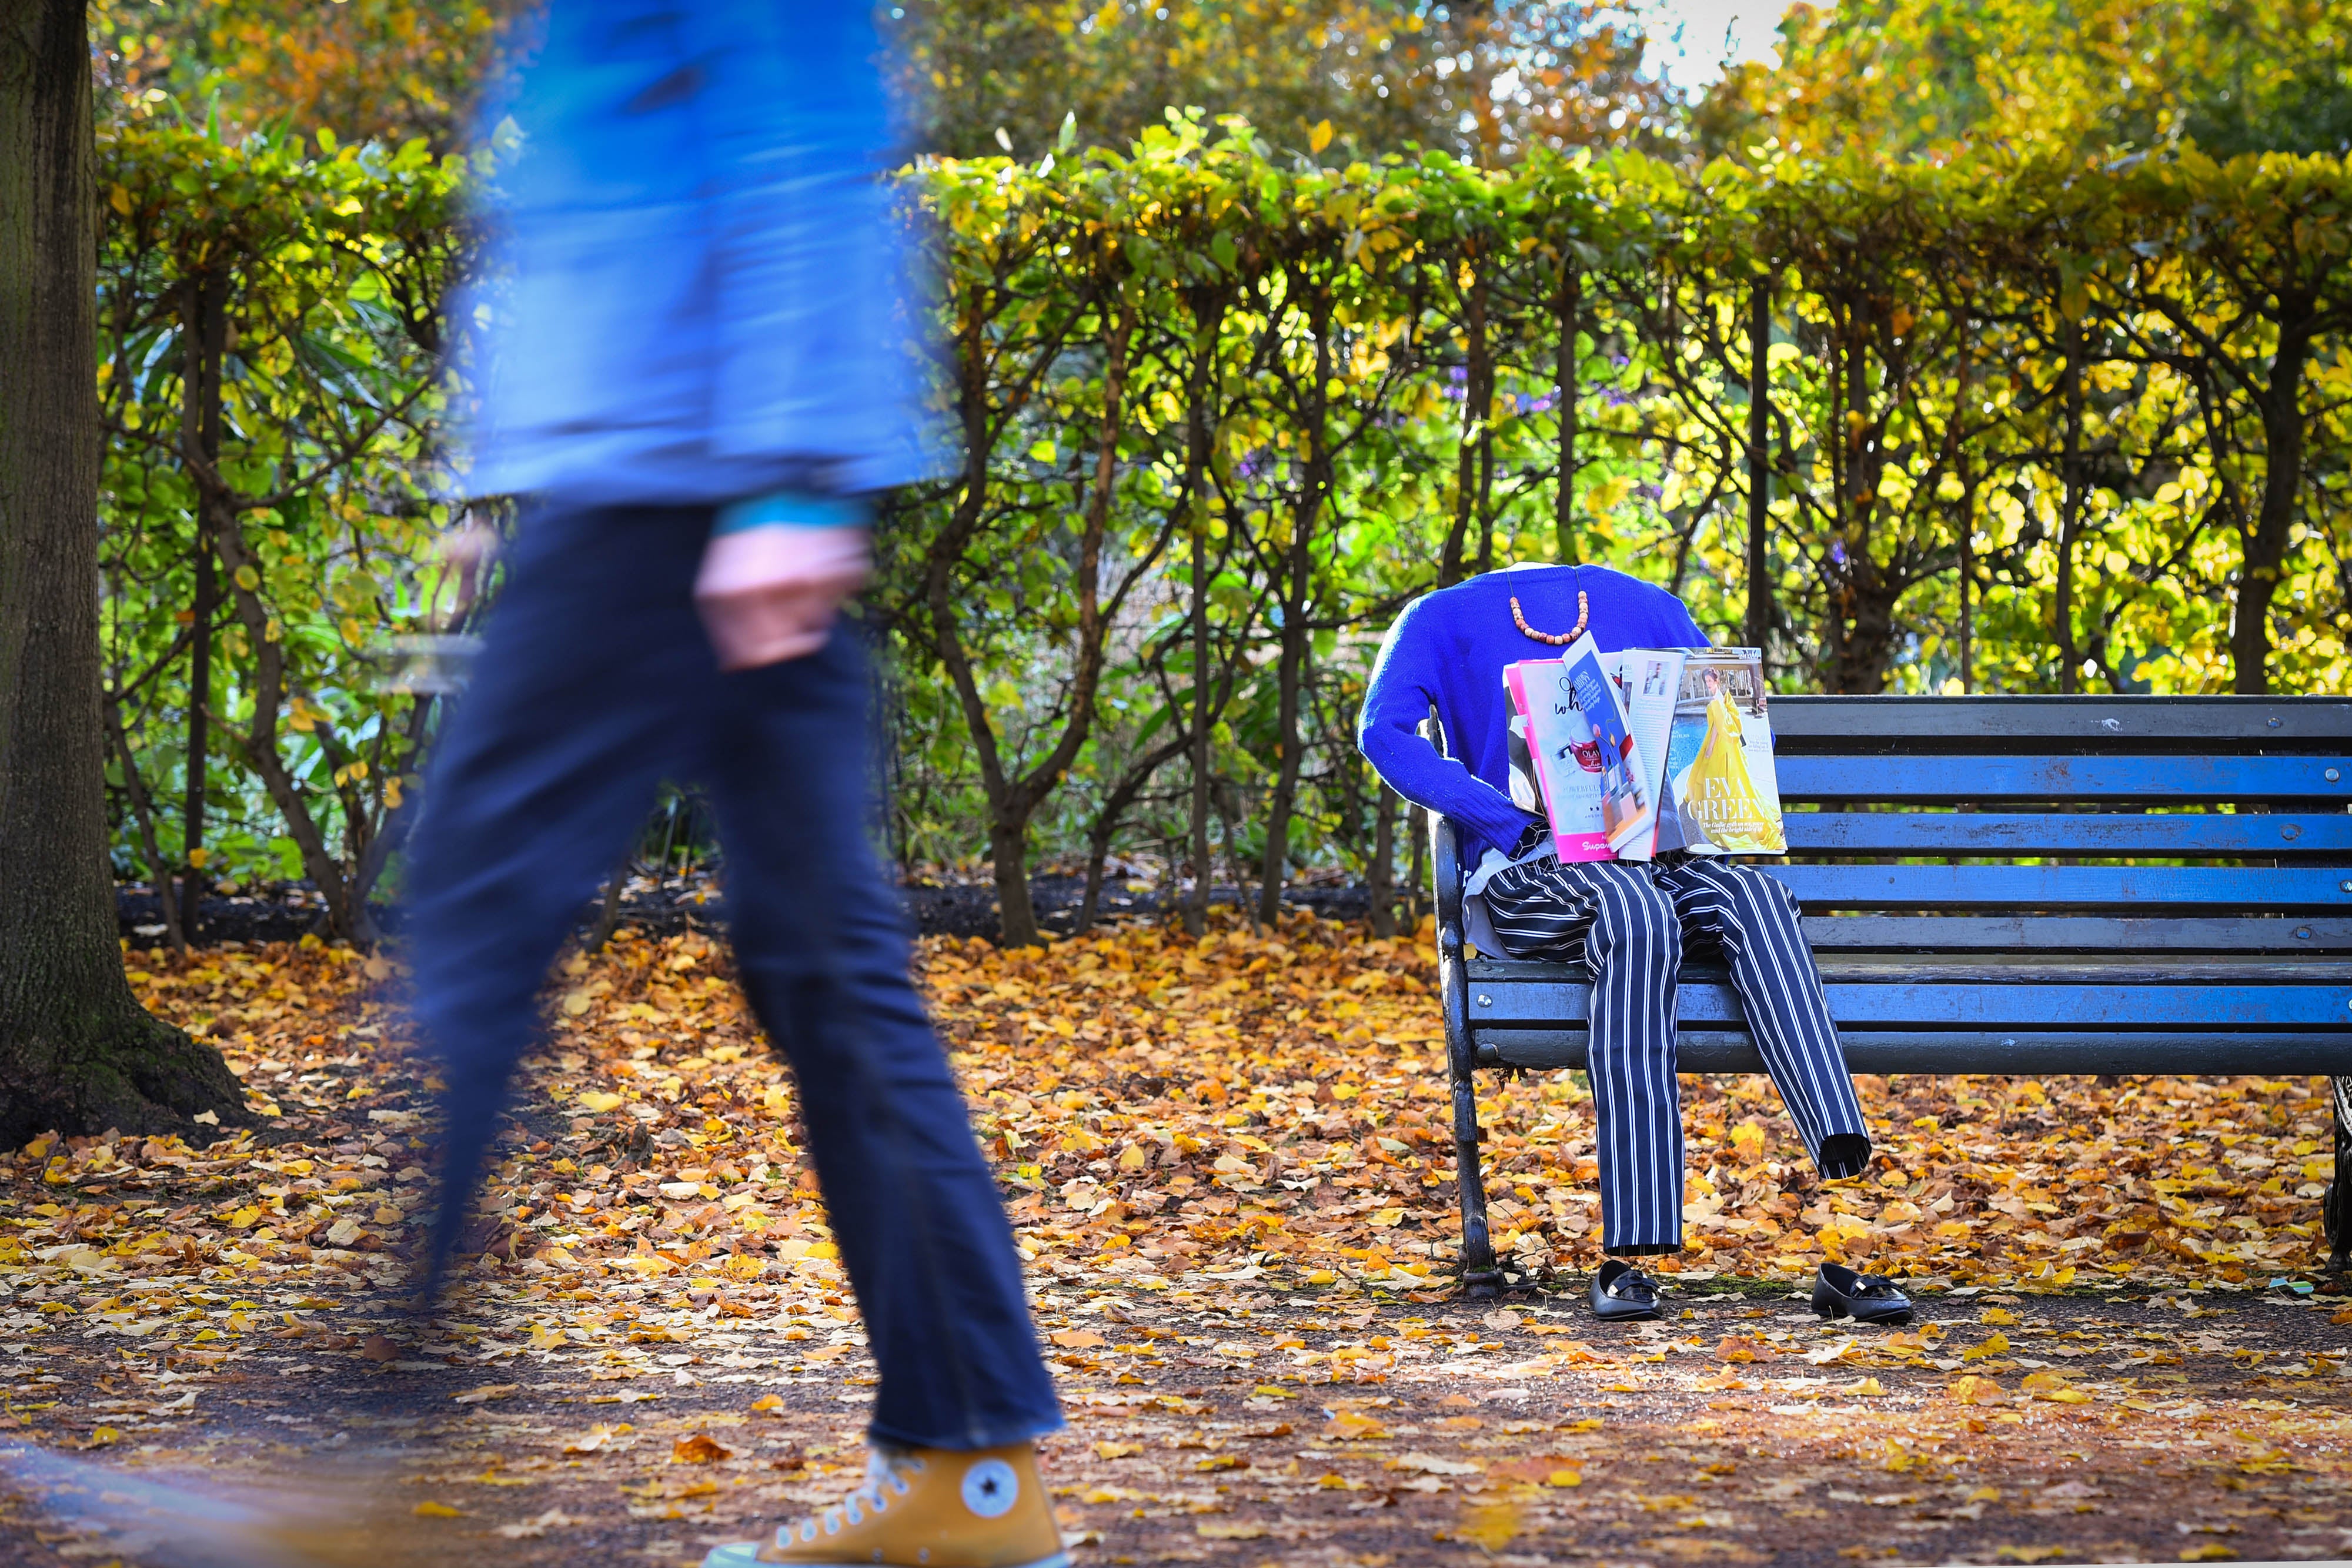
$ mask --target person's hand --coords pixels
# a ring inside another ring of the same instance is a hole
[[[751,669],[814,653],[827,642],[842,603],[865,583],[870,565],[868,533],[864,528],[770,525],[713,535],[705,549],[695,589],[696,603],[722,671]]]

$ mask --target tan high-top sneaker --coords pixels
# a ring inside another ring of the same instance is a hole
[[[778,1529],[772,1541],[732,1542],[712,1549],[702,1568],[755,1568],[759,1564],[793,1564],[812,1568],[1068,1568],[1059,1531],[1037,1470],[1034,1443],[967,1451],[934,1449],[874,1450],[865,1481],[839,1504]]]

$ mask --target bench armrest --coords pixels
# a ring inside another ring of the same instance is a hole
[[[1464,901],[1458,833],[1453,821],[1440,814],[1431,813],[1431,858],[1434,910],[1443,945],[1444,935],[1451,933],[1456,951],[1461,946]]]
[[[1433,904],[1438,928],[1438,946],[1442,954],[1450,950],[1457,958],[1463,950],[1463,883],[1458,831],[1451,821],[1439,812],[1429,811]],[[1442,728],[1433,712],[1420,727],[1420,734],[1443,754],[1445,747]]]

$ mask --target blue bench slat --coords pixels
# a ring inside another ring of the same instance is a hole
[[[2352,910],[2352,871],[2341,868],[2165,866],[1948,865],[1836,865],[1759,862],[1760,867],[1785,883],[1808,909],[2000,909],[2021,910],[2163,905],[2274,911]]]
[[[1791,852],[1843,854],[1946,854],[1980,856],[2075,854],[2194,858],[2207,855],[2352,854],[2352,814],[2276,814],[2210,812],[1984,814],[1972,811],[1790,811],[1784,819]]]
[[[2037,1031],[1998,1031],[1841,1030],[1841,1045],[1850,1071],[1881,1073],[2158,1074],[2207,1075],[2248,1073],[2276,1077],[2352,1073],[2352,1036],[2315,1032],[2242,1034],[2211,1031],[2154,1032],[2130,1035]],[[1586,1067],[1589,1040],[1586,1031],[1477,1030],[1481,1066],[1513,1065],[1539,1070]],[[1701,1028],[1680,1030],[1677,1039],[1677,1068],[1685,1072],[1762,1072],[1765,1065],[1747,1031]]]
[[[2032,750],[2032,743],[2127,745],[2134,741],[2193,741],[2211,744],[2221,749],[2247,749],[2295,743],[2352,742],[2352,701],[2340,697],[1980,695],[1958,698],[1910,696],[1773,695],[1769,714],[1777,740],[1802,747],[1820,739],[1898,739],[1933,747],[1960,743],[1999,743],[2012,750]]]
[[[2182,756],[1943,756],[1790,755],[1776,758],[1776,775],[1783,801],[1983,803],[2000,801],[2159,800],[2163,801],[2319,801],[2337,809],[2352,800],[2352,760],[2341,755],[2283,757]]]
[[[1842,949],[1898,951],[1927,950],[1958,953],[2019,951],[2088,953],[2159,951],[2326,953],[2352,950],[2352,919],[2332,917],[2193,916],[2154,918],[2068,915],[1807,915],[1802,925],[1810,944],[1818,951]]]
[[[1840,1024],[1996,1029],[2056,1028],[2123,1030],[2195,1027],[2218,1030],[2324,1028],[2352,1026],[2352,986],[2341,984],[2091,985],[1830,983],[1824,987],[1832,1015]],[[1575,1022],[1586,1019],[1589,983],[1563,980],[1480,981],[1472,988],[1467,1012],[1471,1029]],[[1728,983],[1686,982],[1678,986],[1677,1018],[1691,1024],[1742,1020],[1745,1015]]]

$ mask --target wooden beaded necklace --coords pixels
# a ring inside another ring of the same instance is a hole
[[[1579,617],[1574,628],[1566,633],[1550,633],[1532,628],[1525,618],[1517,595],[1511,595],[1509,601],[1515,623],[1519,631],[1531,639],[1555,646],[1565,646],[1574,642],[1585,632],[1589,617],[1589,599],[1586,591],[1578,590]]]

